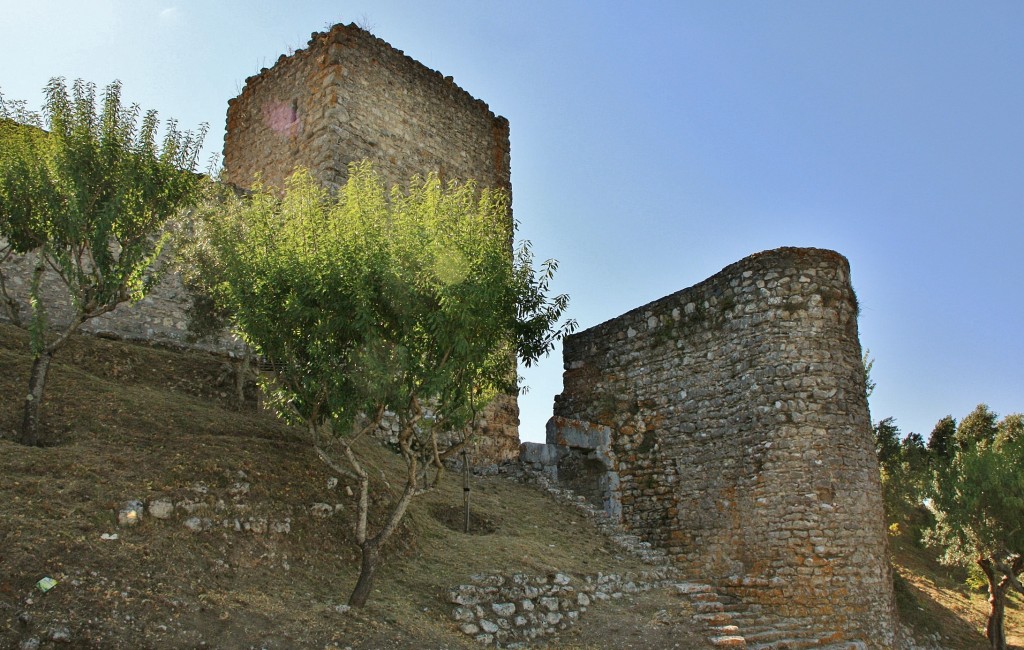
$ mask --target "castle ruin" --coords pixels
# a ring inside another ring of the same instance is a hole
[[[454,83],[453,79],[430,69],[355,25],[338,25],[326,32],[312,34],[306,48],[279,58],[275,65],[247,79],[241,95],[229,101],[222,180],[245,189],[257,181],[280,188],[297,166],[308,168],[325,186],[336,188],[345,183],[348,163],[369,160],[387,185],[406,184],[413,176],[436,171],[443,180],[474,180],[482,187],[499,188],[511,193],[508,122]],[[170,272],[141,302],[122,306],[82,325],[82,331],[102,336],[237,354],[244,350],[242,343],[226,332],[216,340],[195,340],[188,330],[188,314],[193,297],[178,275]],[[515,396],[499,396],[480,414],[473,462],[499,462],[514,459],[518,453],[518,406]],[[51,326],[59,327],[70,321],[72,310],[70,299],[55,273],[45,273],[41,284]],[[31,255],[5,262],[6,286],[26,312],[35,259]],[[390,421],[379,434],[385,441],[396,436]]]
[[[872,440],[857,331],[857,307],[845,258],[831,251],[786,248],[758,254],[731,265],[710,279],[566,339],[564,391],[556,400],[546,445],[524,444],[521,456],[603,507],[626,528],[670,553],[678,566],[748,604],[743,624],[752,629],[768,626],[809,645],[893,646],[896,626],[877,463]],[[248,79],[241,95],[229,103],[224,150],[224,179],[245,188],[259,175],[264,183],[279,187],[296,166],[308,167],[323,184],[336,188],[344,182],[348,163],[368,158],[388,183],[405,183],[413,175],[436,171],[445,179],[474,179],[482,185],[510,190],[509,124],[452,82],[357,27],[341,25],[314,35],[307,46]],[[125,305],[82,328],[93,333],[181,346],[236,350],[239,342],[226,338],[208,345],[189,339],[186,314],[192,297],[173,274],[138,305]],[[514,457],[518,451],[518,409],[512,396],[493,406],[483,427],[481,457],[497,461]],[[21,259],[8,268],[9,289],[25,298],[32,264]],[[59,324],[68,302],[53,278],[44,279],[53,323]]]
[[[711,583],[748,606],[736,620],[742,630],[764,627],[812,646],[856,642],[875,648],[893,647],[896,623],[879,474],[865,392],[865,378],[857,329],[857,302],[850,283],[848,261],[834,251],[784,248],[752,255],[700,283],[567,338],[564,347],[564,390],[555,400],[554,417],[548,422],[547,445],[523,444],[523,457],[601,506],[630,531],[668,552],[688,574]]]
[[[511,191],[508,122],[454,83],[453,79],[430,69],[356,26],[337,25],[328,32],[313,34],[307,48],[279,58],[276,65],[248,78],[241,94],[229,102],[224,148],[224,181],[249,188],[257,174],[269,185],[280,187],[298,165],[307,168],[325,185],[335,188],[345,183],[348,163],[369,159],[388,185],[407,183],[412,176],[437,172],[443,180],[476,180],[481,186]]]
[[[509,123],[439,72],[433,71],[368,32],[353,25],[337,25],[327,32],[313,33],[306,49],[279,58],[274,66],[248,78],[241,94],[229,102],[224,148],[224,181],[247,188],[258,178],[266,184],[280,188],[296,167],[306,167],[322,184],[335,189],[346,182],[348,164],[368,159],[387,185],[405,186],[413,176],[436,172],[442,180],[474,180],[482,187],[503,189],[511,195]],[[481,412],[473,450],[474,462],[499,462],[514,459],[518,453],[518,405],[515,395],[498,396]],[[389,429],[382,437],[394,436],[396,430]]]

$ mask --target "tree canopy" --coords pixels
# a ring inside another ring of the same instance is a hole
[[[119,81],[107,86],[99,99],[94,85],[77,79],[69,90],[63,79],[55,78],[47,85],[42,114],[26,110],[24,102],[0,101],[0,263],[19,255],[34,255],[36,259],[28,319],[23,318],[20,305],[7,291],[8,282],[0,280],[5,305],[14,323],[29,327],[34,361],[22,430],[22,442],[36,445],[39,437],[39,407],[51,356],[83,322],[117,308],[120,303],[141,298],[156,279],[151,268],[165,240],[158,235],[166,221],[196,199],[199,178],[193,173],[206,126],[196,133],[179,131],[173,119],[164,125],[162,138],[158,138],[159,124],[155,110],[142,113],[137,105],[123,106]],[[42,273],[53,273],[67,289],[73,311],[58,333],[51,332],[46,302],[40,292]]]
[[[1000,649],[1007,647],[1002,624],[1007,590],[1012,588],[1024,593],[1019,577],[1024,570],[1024,472],[1024,438],[1017,435],[995,435],[998,430],[1015,431],[1021,416],[1009,416],[997,426],[995,416],[987,406],[980,405],[958,426],[952,457],[948,463],[938,464],[930,496],[936,522],[926,536],[926,541],[939,548],[945,563],[966,566],[977,564],[988,579],[991,607],[988,628],[988,637],[993,648]]]
[[[412,180],[409,191],[387,191],[368,163],[350,166],[348,183],[334,196],[318,184],[307,171],[299,170],[289,180],[282,198],[263,186],[244,198],[228,198],[211,212],[197,238],[210,244],[196,247],[213,295],[226,307],[241,338],[278,370],[270,389],[281,414],[306,426],[322,460],[359,482],[357,540],[363,555],[363,572],[349,603],[362,606],[368,596],[381,543],[393,532],[412,497],[433,485],[445,455],[458,448],[439,441],[438,431],[466,430],[477,412],[494,394],[516,390],[516,357],[529,365],[550,351],[555,341],[573,328],[573,322],[558,325],[568,298],[547,295],[556,263],[548,261],[535,272],[528,242],[512,250],[514,232],[505,192],[479,189],[474,183],[444,185],[435,174]],[[368,477],[351,443],[378,426],[384,412],[395,413],[400,425],[399,446],[407,465],[406,484],[385,525],[373,536],[367,529]],[[348,461],[347,469],[338,464],[331,445]]]
[[[952,454],[953,450],[953,440],[957,427],[956,421],[951,415],[947,415],[938,421],[931,433],[928,440],[928,449],[939,459],[948,460]]]

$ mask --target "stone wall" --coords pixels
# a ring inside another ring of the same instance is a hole
[[[327,186],[337,187],[344,183],[349,163],[368,159],[389,184],[405,184],[413,175],[436,171],[445,179],[475,180],[485,187],[510,189],[509,126],[506,119],[494,115],[485,103],[472,97],[451,79],[421,64],[355,25],[337,25],[327,32],[313,34],[307,46],[248,79],[241,94],[229,102],[224,150],[224,177],[227,182],[248,188],[258,172],[266,183],[279,187],[298,164],[306,167]]]
[[[438,72],[429,69],[359,27],[339,25],[327,32],[313,34],[307,48],[280,58],[274,66],[248,79],[241,95],[229,102],[224,149],[223,179],[240,187],[249,187],[258,173],[266,184],[279,187],[296,166],[307,166],[326,186],[337,187],[345,182],[348,162],[370,160],[388,184],[405,183],[414,175],[436,171],[446,180],[476,180],[481,186],[510,190],[509,123]],[[187,312],[192,300],[178,275],[170,274],[138,305],[127,305],[84,326],[84,331],[116,337],[228,352],[242,351],[241,343],[226,333],[219,340],[194,342],[187,334]],[[518,405],[514,396],[502,396],[483,412],[473,453],[475,463],[501,462],[515,457],[518,449]],[[54,326],[68,321],[71,314],[69,300],[56,275],[47,274],[44,279],[46,301]],[[5,261],[2,270],[11,290],[26,304],[34,259],[23,258]],[[390,422],[379,432],[386,440],[390,434]]]
[[[137,303],[124,303],[114,310],[87,322],[81,326],[81,331],[99,336],[165,345],[171,347],[198,349],[234,355],[241,354],[246,348],[241,341],[226,331],[218,338],[196,340],[188,331],[188,311],[192,303],[192,297],[177,273],[168,272],[163,274],[160,283],[143,299]],[[22,317],[26,322],[30,315],[29,300],[32,277],[36,262],[35,254],[24,256],[13,256],[4,261],[0,269],[9,295],[18,303]],[[64,329],[74,316],[73,306],[66,286],[55,272],[48,270],[42,276],[41,287],[48,325],[55,329]],[[10,322],[9,311],[0,304],[0,320]],[[166,266],[171,254],[166,249],[159,262],[160,267]],[[0,238],[0,250],[5,242]]]
[[[750,256],[701,283],[572,336],[564,342],[564,392],[555,399],[555,416],[549,424],[547,452],[527,454],[537,462],[557,463],[559,478],[571,464],[577,483],[582,459],[604,465],[596,499],[620,516],[624,527],[666,550],[690,575],[713,583],[750,604],[746,626],[767,625],[813,643],[861,642],[870,647],[893,647],[896,627],[878,470],[868,412],[857,325],[857,305],[846,259],[830,250],[783,248]]]
[[[345,183],[348,163],[369,160],[388,185],[406,185],[411,177],[437,171],[443,180],[476,180],[482,187],[501,188],[511,193],[508,120],[494,115],[485,103],[472,97],[450,78],[428,68],[356,25],[337,25],[327,32],[312,34],[306,49],[279,58],[274,66],[248,78],[241,94],[229,102],[224,149],[224,181],[248,188],[258,173],[264,183],[280,188],[296,166],[306,167],[326,186],[336,188]],[[515,396],[500,396],[482,413],[472,462],[498,462],[514,458],[518,452],[518,405]],[[383,437],[394,436],[385,429]]]

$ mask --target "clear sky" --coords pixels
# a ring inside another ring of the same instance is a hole
[[[0,0],[0,88],[6,97],[41,105],[41,90],[51,76],[123,82],[125,97],[189,127],[209,122],[208,150],[220,152],[228,100],[239,93],[246,77],[307,42],[310,34],[338,22],[357,22],[405,53],[448,76],[511,122],[514,211],[539,257],[561,260],[555,288],[572,295],[571,314],[585,328],[691,285],[751,253],[783,245],[833,248],[848,257],[861,306],[860,338],[875,359],[872,418],[895,416],[902,429],[927,434],[942,415],[964,416],[981,401],[1001,415],[1024,410],[1024,43],[1024,2],[1013,1],[667,1],[661,2],[437,0],[430,2],[367,0],[260,2],[232,0]],[[554,395],[562,390],[560,350],[527,375],[530,393],[522,399],[523,440],[541,440]]]

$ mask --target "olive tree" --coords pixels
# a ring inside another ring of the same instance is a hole
[[[412,180],[410,191],[387,190],[367,163],[350,166],[348,181],[335,195],[320,187],[307,171],[298,170],[289,180],[282,197],[261,186],[243,198],[230,196],[197,227],[214,296],[226,307],[241,338],[277,370],[267,388],[280,414],[305,427],[320,460],[357,483],[355,541],[361,552],[360,576],[348,602],[354,607],[366,604],[379,563],[382,544],[396,531],[412,499],[437,484],[447,458],[461,447],[438,433],[469,430],[476,411],[497,393],[516,390],[516,357],[529,365],[551,350],[555,341],[575,327],[572,321],[559,325],[568,298],[547,295],[555,263],[551,260],[535,271],[528,243],[513,251],[513,229],[505,193],[480,189],[473,183],[443,185],[435,175]],[[370,529],[370,474],[355,442],[378,427],[386,411],[399,422],[398,447],[405,464],[404,486],[375,531]]]
[[[157,279],[152,267],[166,239],[159,234],[167,221],[195,199],[199,178],[193,173],[206,126],[196,133],[178,131],[175,121],[169,121],[158,139],[159,123],[155,111],[141,113],[138,105],[122,106],[120,83],[107,85],[98,104],[95,85],[75,80],[70,90],[59,77],[47,84],[42,115],[25,110],[24,102],[5,102],[0,96],[0,288],[11,321],[29,329],[33,361],[23,415],[21,442],[30,445],[40,444],[40,409],[51,358],[79,326],[129,300],[139,300]],[[28,314],[25,318],[4,277],[16,255],[34,257]],[[70,297],[71,314],[55,329],[49,318],[41,286],[46,273],[54,275]]]
[[[1007,416],[999,434],[988,439],[988,433],[997,429],[994,416],[983,404],[975,412],[976,417],[965,418],[957,432],[957,444],[952,446],[952,457],[936,469],[930,500],[935,514],[935,523],[925,538],[926,542],[941,549],[943,563],[967,566],[973,563],[980,567],[987,579],[991,609],[987,625],[987,636],[993,649],[1005,649],[1004,615],[1007,593],[1011,588],[1024,593],[1019,577],[1024,571],[1024,481],[1024,438],[1013,434],[1020,420],[1020,416]],[[985,435],[976,435],[979,428]]]

